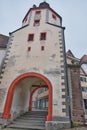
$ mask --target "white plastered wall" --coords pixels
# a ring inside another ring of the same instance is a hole
[[[59,36],[59,32],[61,32],[61,29],[47,24],[42,21],[41,20],[40,26],[36,27],[33,27],[33,21],[34,13],[32,13],[31,25],[21,29],[13,33],[12,34],[12,43],[8,57],[7,67],[5,68],[5,72],[3,77],[2,82],[0,87],[3,88],[2,87],[6,89],[4,100],[1,106],[2,111],[4,108],[5,103],[7,94],[9,87],[14,80],[19,76],[22,74],[30,72],[35,72],[43,75],[48,78],[52,85],[53,89],[53,116],[66,116],[66,113],[62,112],[62,109],[65,109],[65,106],[61,103],[66,100],[62,98],[62,95],[66,93],[61,91],[66,87],[60,83],[64,82],[64,79],[61,79],[61,76],[65,76],[61,74],[61,65],[64,65],[64,63],[59,62],[64,59],[61,59],[60,46],[59,42],[60,37]],[[46,32],[47,35],[46,40],[47,41],[40,41],[40,33],[43,33],[41,32]],[[29,42],[27,41],[28,37],[28,34],[31,34],[34,33],[34,40],[33,42]],[[42,17],[45,21],[45,14],[46,10],[42,11],[43,17]],[[45,46],[45,50],[43,51],[41,51],[41,46]],[[29,47],[31,47],[31,51],[29,53],[28,48]],[[58,72],[57,73],[57,74],[54,73]],[[17,89],[16,90],[17,92]],[[15,98],[14,99],[15,101]]]

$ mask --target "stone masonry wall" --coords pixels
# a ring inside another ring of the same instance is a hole
[[[75,122],[84,122],[84,114],[82,102],[82,95],[80,83],[80,66],[78,65],[69,65],[71,76],[71,80],[72,94],[72,121]]]

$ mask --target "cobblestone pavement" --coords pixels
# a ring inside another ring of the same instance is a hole
[[[62,130],[87,130],[87,127],[74,127],[76,128],[64,129],[59,129]],[[33,130],[31,129],[19,129],[9,128],[5,128],[1,130]],[[35,128],[35,130],[36,130],[36,129]],[[56,130],[57,130],[57,129],[56,128]]]

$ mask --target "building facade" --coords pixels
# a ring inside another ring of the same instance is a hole
[[[5,35],[0,34],[0,71],[2,66],[3,63],[2,63],[5,56],[7,45],[9,37]]]
[[[80,69],[80,78],[82,93],[83,107],[85,115],[85,119],[87,122],[87,55],[83,55],[80,61],[81,68]]]
[[[83,107],[82,96],[81,84],[80,79],[80,68],[81,70],[80,63],[80,59],[76,58],[70,50],[66,53],[67,57],[67,70],[68,82],[70,99],[71,113],[71,119],[73,123],[76,122],[81,122],[79,123],[83,122],[84,124],[85,120]]]
[[[34,4],[32,8],[31,7],[25,16],[22,22],[22,27],[10,33],[8,47],[6,54],[5,60],[5,64],[3,64],[3,73],[1,73],[0,84],[0,88],[1,92],[0,97],[0,111],[2,114],[2,118],[5,119],[14,119],[14,115],[18,116],[23,113],[24,113],[29,110],[30,112],[32,109],[32,96],[37,89],[42,88],[48,88],[49,92],[48,97],[48,114],[46,120],[46,126],[48,130],[52,129],[53,130],[56,123],[56,127],[59,127],[60,121],[62,125],[61,127],[70,127],[69,108],[68,99],[69,93],[67,84],[66,67],[65,43],[64,40],[64,27],[62,27],[62,20],[61,16],[54,11],[47,2],[42,2],[37,8]]]

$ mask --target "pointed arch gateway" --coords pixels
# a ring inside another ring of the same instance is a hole
[[[10,86],[8,91],[6,100],[3,115],[2,113],[2,118],[6,119],[10,119],[11,117],[11,113],[10,112],[12,104],[13,99],[14,91],[17,86],[18,83],[22,80],[26,78],[35,77],[42,79],[47,85],[49,90],[48,101],[48,110],[47,121],[51,121],[52,119],[52,87],[51,83],[46,77],[42,75],[37,73],[32,72],[30,73],[26,73],[18,77],[14,80]]]

